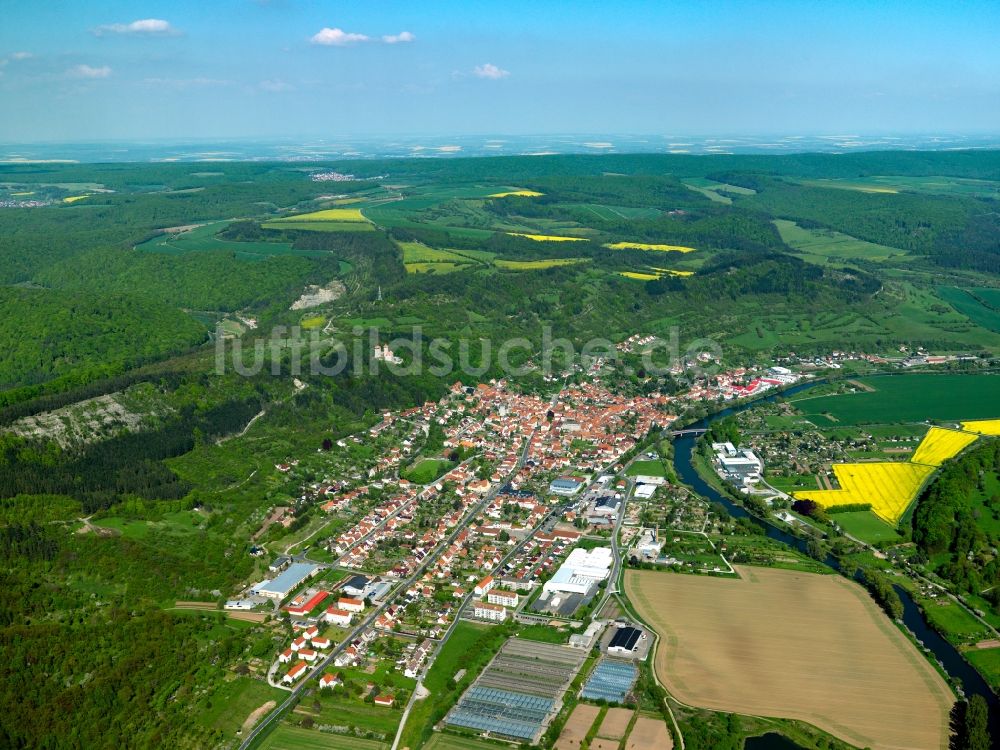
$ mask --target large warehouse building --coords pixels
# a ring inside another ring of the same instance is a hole
[[[315,575],[320,570],[319,566],[303,563],[293,563],[274,579],[263,581],[254,587],[253,592],[259,595],[280,601],[284,599],[297,587],[304,581]]]
[[[613,558],[611,547],[599,547],[591,550],[574,549],[549,581],[544,584],[543,591],[549,592],[586,594],[601,581],[609,577]]]

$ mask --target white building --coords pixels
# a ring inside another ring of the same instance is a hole
[[[353,613],[345,609],[330,606],[324,613],[324,619],[329,623],[341,627],[346,627],[350,625],[353,618]]]
[[[474,594],[477,596],[482,596],[486,594],[494,587],[495,583],[493,576],[485,576],[474,588]]]
[[[505,607],[487,602],[477,602],[474,607],[474,617],[497,622],[502,622],[506,620],[507,615],[507,611]]]
[[[571,594],[575,593],[586,594],[601,581],[608,578],[613,560],[611,547],[599,547],[591,550],[574,549],[549,581],[544,584],[543,591]]]
[[[508,607],[517,608],[519,601],[519,597],[517,593],[496,589],[491,589],[487,595],[487,602],[493,604],[498,604]]]
[[[738,449],[731,443],[714,443],[712,447],[716,454],[716,459],[724,472],[734,478],[742,480],[758,478],[763,470],[762,461],[749,449]]]

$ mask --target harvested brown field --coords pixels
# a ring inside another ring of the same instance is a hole
[[[949,713],[955,697],[936,671],[859,586],[840,576],[740,566],[738,579],[628,570],[625,577],[626,590],[637,611],[660,635],[654,666],[659,679],[678,700],[703,708],[806,721],[856,746],[893,750],[948,747]]]
[[[555,746],[555,750],[578,750],[581,746],[583,740],[600,712],[600,709],[596,706],[581,703],[575,707],[560,734]]]
[[[594,738],[589,745],[590,750],[618,750],[620,744],[620,740],[613,740],[598,738]]]
[[[672,750],[673,746],[672,737],[666,725],[663,720],[640,716],[636,721],[625,745],[625,750],[646,750],[651,747],[660,750]]]
[[[624,738],[633,715],[634,711],[630,709],[620,708],[610,708],[607,712],[596,734],[600,737],[617,740]]]

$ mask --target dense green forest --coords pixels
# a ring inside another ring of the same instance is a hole
[[[913,538],[924,555],[935,564],[936,572],[954,584],[958,591],[975,594],[987,590],[985,596],[994,604],[1000,603],[1000,565],[993,551],[1000,545],[1000,440],[990,440],[949,463],[920,499],[913,517]]]

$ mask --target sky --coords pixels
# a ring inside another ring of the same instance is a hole
[[[651,134],[996,133],[1000,128],[1000,1],[897,2],[712,0],[646,2],[422,0],[172,0],[165,2],[139,0],[3,0],[0,10],[0,141],[16,143],[106,140],[570,133],[636,133]]]

